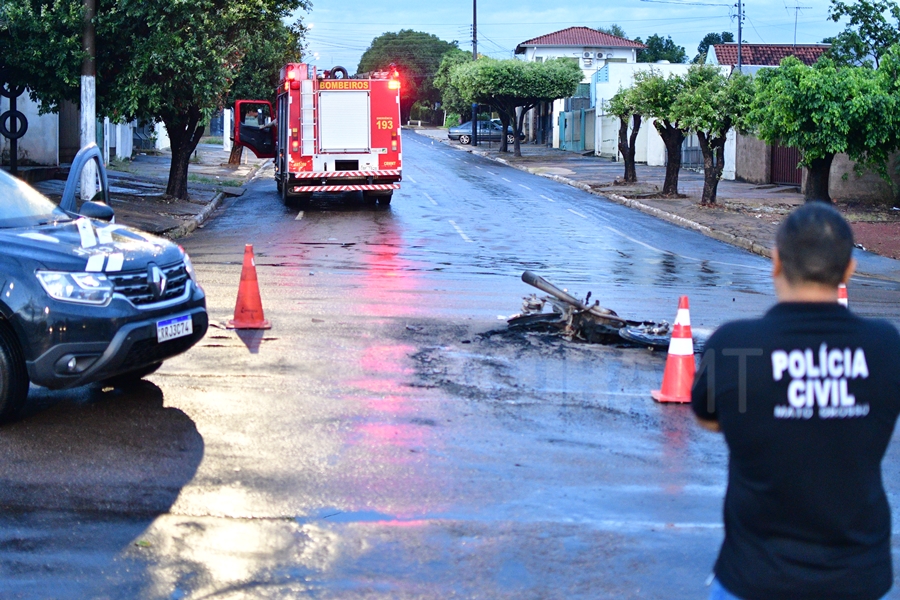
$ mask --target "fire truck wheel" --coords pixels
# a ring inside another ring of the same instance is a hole
[[[391,203],[392,197],[392,192],[388,192],[387,194],[383,195],[377,197],[377,201],[379,205],[387,206]]]
[[[464,145],[468,145],[471,141],[471,137],[468,135],[462,134],[464,135],[460,135],[459,140],[460,144]]]
[[[363,201],[367,204],[375,204],[377,200],[377,196],[372,193],[367,191],[362,191],[362,197]]]

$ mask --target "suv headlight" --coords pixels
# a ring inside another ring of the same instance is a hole
[[[197,276],[195,271],[191,260],[187,252],[179,245],[183,255],[184,268],[188,276],[191,280],[198,288],[202,289],[198,281]]]
[[[86,272],[76,273],[45,271],[37,271],[36,276],[48,295],[55,299],[63,301],[96,305],[103,305],[109,302],[113,294],[114,284],[103,274]]]

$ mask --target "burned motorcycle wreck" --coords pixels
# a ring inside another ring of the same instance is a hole
[[[534,294],[524,298],[522,312],[509,318],[507,324],[510,330],[541,332],[558,334],[568,339],[592,343],[647,347],[653,349],[668,349],[672,329],[667,321],[639,321],[626,319],[607,308],[601,307],[597,301],[590,305],[591,292],[583,302],[529,270],[521,275],[524,282],[548,294],[540,297]],[[695,340],[695,352],[699,351]],[[544,312],[549,306],[550,312]]]

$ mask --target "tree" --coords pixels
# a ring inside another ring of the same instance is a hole
[[[633,88],[621,89],[607,102],[607,111],[621,119],[618,137],[618,148],[623,157],[624,165],[624,182],[629,183],[637,182],[635,159],[635,142],[641,126],[642,118],[639,107],[635,104],[635,96]],[[629,137],[629,121],[632,121],[631,132]]]
[[[673,116],[672,108],[684,87],[684,78],[674,74],[665,77],[655,70],[636,72],[633,102],[643,116],[654,118],[654,126],[662,139],[667,151],[666,171],[662,194],[671,197],[678,196],[678,178],[681,165],[681,148],[684,140],[685,130]]]
[[[721,44],[735,41],[733,34],[730,32],[717,33],[713,32],[705,35],[698,46],[698,52],[692,62],[695,63],[704,63],[708,52],[710,47],[716,44]]]
[[[514,134],[514,156],[521,156],[520,142],[519,138],[526,112],[542,102],[548,102],[573,95],[583,76],[577,62],[563,58],[549,60],[541,63],[484,58],[458,65],[451,70],[451,81],[467,101],[491,105],[501,116],[504,128],[512,122]],[[507,151],[505,135],[501,145],[501,151]]]
[[[471,111],[470,102],[463,97],[458,89],[452,84],[450,72],[457,65],[472,61],[471,53],[462,50],[458,48],[453,48],[444,54],[435,75],[433,84],[440,92],[441,104],[444,112],[460,114],[463,123],[469,118]]]
[[[288,63],[301,61],[302,46],[305,30],[299,22],[290,27],[279,21],[271,30],[255,32],[226,98],[224,106],[229,107],[238,99],[260,99],[274,102],[281,68]],[[240,164],[243,146],[233,145],[228,163],[235,165]]]
[[[881,57],[892,45],[900,43],[900,6],[890,0],[855,0],[848,2],[841,0],[832,0],[828,18],[836,22],[845,17],[849,18],[849,22],[844,31],[831,39],[832,47],[828,53],[838,64],[863,65],[874,61],[875,67],[879,65]]]
[[[833,60],[822,58],[810,68],[794,57],[785,58],[778,69],[762,69],[756,77],[756,92],[750,116],[751,122],[757,123],[757,136],[769,143],[778,142],[785,146],[799,148],[801,165],[807,169],[805,200],[831,201],[828,189],[830,168],[835,154],[846,152],[859,168],[869,166],[890,182],[886,166],[889,155],[900,147],[900,85],[897,81],[900,76],[900,47],[895,46],[882,56],[878,70],[862,67],[837,68]]]
[[[446,42],[431,34],[409,30],[402,30],[396,33],[385,33],[375,38],[362,56],[358,66],[358,72],[385,70],[392,63],[399,69],[401,80],[401,121],[408,120],[411,108],[416,102],[426,101],[432,105],[441,99],[440,92],[432,83],[445,53],[457,47],[456,42]]]
[[[27,87],[32,100],[40,103],[42,113],[56,111],[63,100],[78,101],[82,56],[82,2],[33,2],[22,0],[3,0],[0,4],[0,83],[6,83],[13,87]]]
[[[684,79],[684,86],[671,108],[671,114],[681,127],[696,133],[704,160],[704,185],[700,204],[706,206],[715,204],[718,183],[721,178],[724,165],[724,152],[727,133],[734,126],[743,131],[747,129],[744,124],[753,98],[753,84],[751,78],[737,72],[728,77],[722,74],[720,68],[713,65],[692,65]]]
[[[596,27],[597,31],[618,37],[627,39],[626,33],[622,27],[617,24],[613,24],[608,27]]]
[[[96,21],[97,43],[97,96],[98,116],[107,116],[116,121],[140,120],[164,123],[171,141],[172,158],[166,194],[179,198],[187,198],[187,175],[190,158],[212,113],[221,107],[249,49],[281,26],[281,20],[297,9],[309,7],[307,0],[154,0],[99,0]],[[29,86],[45,108],[53,108],[65,99],[78,99],[81,52],[80,43],[82,0],[50,0],[44,3],[30,0],[4,0],[4,14],[15,13],[14,33],[21,24],[25,31],[48,32],[48,42],[23,40],[20,33],[8,36],[3,57],[29,55],[20,64],[18,78]],[[56,57],[61,48],[67,48],[78,60]],[[54,77],[65,84],[53,85],[48,83]]]
[[[687,55],[684,47],[678,46],[673,41],[670,35],[663,39],[660,35],[653,34],[644,43],[640,38],[636,38],[634,41],[645,44],[648,47],[637,51],[637,62],[655,62],[663,60],[667,60],[671,63],[683,63],[687,62]]]

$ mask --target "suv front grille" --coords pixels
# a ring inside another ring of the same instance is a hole
[[[112,273],[106,272],[106,277],[114,283],[116,294],[121,294],[137,306],[150,305],[180,297],[184,294],[188,279],[187,273],[183,261],[166,266],[161,266],[160,269],[166,278],[166,287],[161,297],[157,298],[153,292],[150,283],[147,269]]]

